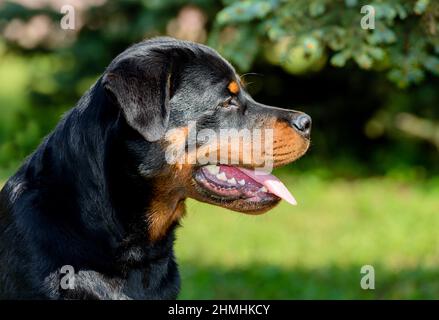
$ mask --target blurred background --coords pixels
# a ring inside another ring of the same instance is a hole
[[[112,59],[132,43],[159,35],[166,35],[208,44],[232,62],[257,100],[267,104],[303,110],[313,117],[312,147],[304,158],[276,172],[299,201],[297,208],[283,203],[266,215],[253,217],[190,201],[187,214],[178,233],[177,254],[182,273],[182,298],[279,299],[374,299],[439,298],[439,0],[377,0],[373,1],[341,0],[201,0],[193,1],[171,0],[26,0],[0,1],[0,185],[12,174],[62,116],[93,83]],[[372,265],[375,269],[375,290],[363,290],[360,286],[362,265]],[[374,7],[374,29],[364,30],[360,24],[368,13],[360,13],[363,4]],[[74,17],[66,18],[69,8],[74,8]]]

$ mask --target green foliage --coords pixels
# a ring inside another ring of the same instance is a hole
[[[47,105],[43,108],[32,108],[30,100],[35,99],[36,101],[45,94],[54,94],[60,85],[52,80],[57,67],[52,58],[46,56],[30,57],[26,59],[16,56],[3,54],[2,60],[0,60],[0,106],[1,110],[0,123],[0,168],[9,171],[17,166],[19,162],[32,152],[41,139],[58,121],[65,106],[61,103],[59,106]],[[45,99],[40,102],[44,103]]]
[[[288,60],[282,57],[289,55],[295,57],[298,50],[306,50],[306,45],[301,39],[307,37],[318,44],[320,58],[324,59],[329,53],[331,65],[343,68],[349,60],[353,60],[361,69],[386,71],[389,79],[400,87],[406,87],[424,80],[427,72],[439,76],[439,2],[424,0],[413,1],[401,0],[373,1],[367,4],[375,9],[375,29],[364,30],[360,23],[368,12],[361,13],[362,2],[354,0],[339,1],[323,0],[266,1],[260,0],[246,0],[234,2],[225,1],[226,7],[219,12],[216,19],[216,32],[225,36],[215,38],[220,40],[217,45],[221,52],[239,66],[242,71],[247,71],[259,53],[253,49],[257,40],[259,48],[268,47],[268,61],[281,65],[285,70],[295,75],[313,71],[305,66],[314,61],[294,62],[305,67],[288,67]],[[234,54],[236,43],[241,36],[239,30],[246,26],[252,26],[252,43],[241,43],[239,50],[248,55]],[[287,38],[288,44],[279,49],[277,44],[284,43]],[[280,52],[271,52],[277,48]]]
[[[348,174],[383,174],[397,166],[439,170],[437,158],[436,139],[428,132],[417,132],[415,139],[412,132],[398,128],[396,119],[400,113],[414,114],[430,122],[429,127],[436,127],[439,101],[438,84],[439,59],[438,0],[375,0],[367,4],[375,6],[375,30],[362,30],[360,23],[365,14],[361,13],[362,1],[352,0],[197,0],[189,2],[182,0],[148,0],[143,1],[121,0],[105,2],[99,6],[86,8],[82,17],[83,26],[75,32],[59,30],[60,13],[50,7],[33,8],[10,2],[0,4],[0,32],[4,31],[8,24],[17,20],[29,23],[35,16],[44,15],[52,20],[51,31],[58,34],[61,44],[43,40],[33,46],[24,46],[19,41],[0,39],[0,168],[14,168],[54,126],[63,112],[72,107],[83,93],[99,76],[114,57],[131,44],[142,39],[169,33],[168,27],[184,9],[190,6],[198,8],[206,18],[204,42],[216,48],[237,67],[239,72],[255,71],[263,76],[251,80],[248,89],[259,100],[269,104],[294,107],[298,105],[314,118],[312,151],[306,158],[307,167],[314,168],[330,161],[334,167],[343,167]],[[318,99],[329,86],[332,95]],[[382,81],[383,75],[392,81]],[[290,89],[294,81],[295,90]],[[359,169],[361,163],[365,168]]]
[[[218,13],[217,18],[217,22],[221,25],[223,25],[240,22],[249,22],[255,19],[260,19],[264,18],[277,7],[277,1],[252,1],[247,0],[243,1],[238,1],[231,4]]]

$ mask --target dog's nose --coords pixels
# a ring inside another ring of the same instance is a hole
[[[306,114],[301,114],[298,116],[293,118],[292,120],[292,124],[297,131],[303,136],[306,138],[310,138],[312,119],[311,121],[311,117]]]

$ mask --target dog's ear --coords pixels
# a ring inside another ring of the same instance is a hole
[[[164,134],[168,125],[170,110],[169,105],[171,85],[172,70],[172,61],[165,55],[155,52],[151,52],[150,54],[142,57],[128,57],[119,61],[109,68],[103,78],[103,87],[113,95],[122,110],[126,120],[129,125],[140,133],[146,140],[151,142],[159,140]]]

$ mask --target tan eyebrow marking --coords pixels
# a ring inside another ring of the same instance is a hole
[[[227,88],[228,88],[229,91],[233,94],[238,94],[240,90],[239,84],[236,81],[232,80],[229,84]]]

